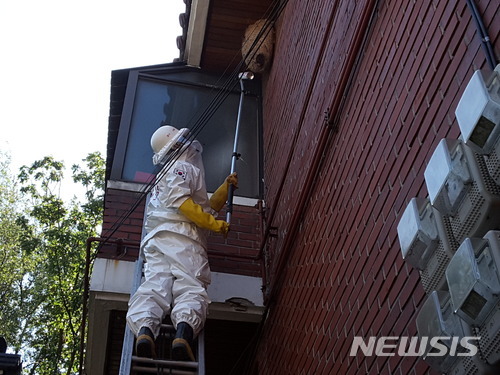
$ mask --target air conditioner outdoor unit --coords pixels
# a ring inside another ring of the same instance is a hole
[[[458,316],[471,327],[477,330],[481,339],[479,343],[482,355],[490,365],[499,366],[498,373],[500,373],[500,353],[498,349],[500,344],[500,231],[490,231],[482,238],[474,238],[466,239],[458,249],[450,262],[446,271],[446,277],[449,287],[449,291],[454,312]]]
[[[498,65],[492,73],[486,73],[480,70],[475,72],[469,82],[457,106],[455,113],[462,135],[466,144],[476,152],[483,155],[489,172],[495,182],[500,185],[500,65]]]
[[[421,342],[427,339],[438,337],[448,338],[439,342],[447,348],[445,355],[435,355],[433,348],[428,341],[422,358],[434,369],[443,373],[447,373],[452,368],[459,357],[452,351],[453,338],[462,339],[465,335],[463,324],[457,315],[454,314],[452,310],[450,296],[448,292],[444,291],[433,291],[427,298],[417,316],[416,321],[418,335]],[[458,350],[458,346],[454,350]]]
[[[457,242],[461,243],[466,237],[483,237],[490,229],[500,229],[500,187],[491,178],[487,171],[484,160],[481,156],[474,152],[460,140],[442,139],[436,148],[426,168],[424,174],[431,204],[435,207],[445,216],[449,216],[453,235]]]
[[[445,291],[433,291],[425,301],[416,319],[417,328],[420,344],[427,343],[424,352],[420,349],[419,353],[423,353],[422,357],[432,368],[444,374],[463,375],[490,375],[498,373],[496,367],[487,363],[479,349],[478,337],[471,328],[453,312],[449,293]]]
[[[455,113],[462,135],[466,144],[478,153],[487,154],[493,150],[495,144],[500,136],[500,65],[498,65],[491,75],[479,70],[475,72],[469,82],[456,108]]]
[[[429,198],[412,198],[406,208],[398,224],[397,230],[403,258],[413,267],[419,270],[423,287],[427,294],[434,290],[447,290],[447,286],[445,276],[445,271],[449,262],[459,245],[455,240],[451,232],[449,222],[449,218],[444,216],[430,204]]]

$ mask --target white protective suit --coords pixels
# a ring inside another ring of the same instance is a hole
[[[199,142],[193,141],[166,173],[153,190],[147,207],[145,228],[147,233],[141,244],[141,252],[146,259],[145,280],[130,300],[127,316],[127,323],[136,336],[141,327],[149,327],[156,338],[159,333],[159,327],[165,316],[169,313],[175,328],[179,322],[186,322],[192,327],[195,335],[199,333],[205,322],[209,300],[206,289],[210,283],[210,272],[206,250],[206,230],[198,227],[181,213],[178,209],[188,198],[192,198],[195,203],[201,206],[204,212],[213,214],[207,194],[201,153],[203,148]]]

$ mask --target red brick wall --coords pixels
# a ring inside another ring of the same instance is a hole
[[[210,234],[208,240],[208,253],[211,270],[215,272],[222,272],[250,276],[261,277],[261,262],[259,254],[261,239],[262,216],[260,207],[251,207],[234,205],[231,220],[230,231],[226,239],[218,234]],[[225,212],[221,211],[218,218],[225,220]]]
[[[109,238],[115,240],[119,239],[131,242],[140,243],[144,213],[144,208],[145,200],[141,198],[140,193],[107,188],[105,196],[103,227],[101,237],[105,239]],[[109,244],[105,243],[98,253],[98,257],[109,258],[117,258],[130,261],[136,261],[138,254],[138,247],[134,247],[125,253],[119,251],[114,244]],[[135,210],[131,210],[136,206]]]
[[[331,133],[322,164],[316,171],[313,187],[292,242],[288,242],[293,214],[298,207],[297,197],[305,188],[305,180],[324,121],[325,112],[331,110],[353,46],[353,38],[360,24],[364,8],[370,1],[306,1],[290,0],[277,25],[277,38],[274,63],[264,89],[264,158],[266,202],[270,213],[266,226],[276,227],[277,237],[269,237],[272,260],[286,254],[285,270],[272,269],[270,282],[279,285],[260,342],[257,363],[260,374],[422,374],[429,371],[424,361],[413,357],[349,357],[353,336],[416,336],[415,318],[425,296],[417,273],[402,260],[396,229],[401,214],[411,197],[427,195],[423,172],[434,148],[442,137],[458,138],[459,130],[453,112],[473,70],[487,66],[466,1],[380,1],[366,47],[350,85],[346,102],[339,114],[338,131]],[[477,1],[498,54],[500,23],[500,4],[494,0]]]
[[[250,207],[234,205],[230,229],[227,239],[220,235],[210,234],[208,241],[208,253],[212,272],[222,272],[261,277],[261,263],[258,256],[261,239],[261,210],[258,206]],[[112,189],[107,189],[106,193],[102,235],[103,238],[120,239],[132,243],[139,243],[141,238],[145,201],[139,193],[128,191]],[[105,258],[118,258],[122,260],[135,261],[138,255],[138,246],[127,246],[125,253],[125,248],[118,249],[116,243],[105,243],[100,250],[98,256]],[[225,212],[220,212],[220,218],[225,219]],[[131,211],[135,205],[135,210]]]

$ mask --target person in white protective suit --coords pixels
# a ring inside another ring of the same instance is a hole
[[[206,251],[206,231],[209,230],[226,235],[229,229],[229,224],[222,220],[216,220],[214,214],[220,210],[226,202],[229,185],[237,186],[237,174],[231,174],[209,199],[206,190],[202,157],[202,145],[197,141],[187,142],[188,129],[178,129],[167,125],[156,130],[151,139],[151,145],[154,152],[153,163],[160,164],[169,153],[180,148],[178,158],[156,184],[147,206],[145,228],[147,233],[141,244],[141,253],[146,259],[145,280],[130,300],[127,316],[127,323],[137,338],[135,353],[139,356],[152,358],[156,357],[154,340],[158,336],[160,324],[168,313],[177,332],[172,345],[172,360],[195,360],[191,348],[193,340],[203,328],[209,302],[207,288],[210,283],[210,271]]]

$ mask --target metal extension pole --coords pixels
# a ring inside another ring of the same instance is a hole
[[[231,174],[235,172],[236,160],[240,157],[237,151],[238,147],[239,135],[244,97],[244,80],[251,80],[254,78],[254,74],[248,70],[248,72],[240,73],[238,77],[240,84],[240,97],[237,120],[234,140],[233,151],[231,161],[231,167],[230,172]],[[226,217],[226,222],[230,224],[233,207],[234,187],[231,183],[229,186],[228,195]]]

